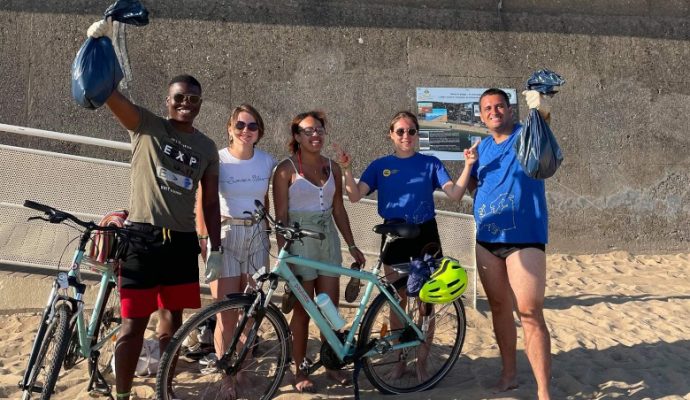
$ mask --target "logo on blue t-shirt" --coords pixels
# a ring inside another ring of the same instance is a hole
[[[485,229],[495,235],[505,231],[516,229],[514,201],[514,195],[508,193],[504,193],[488,204],[489,211],[486,203],[482,204],[478,211],[479,221],[479,230]],[[490,217],[489,222],[485,222],[485,218]]]

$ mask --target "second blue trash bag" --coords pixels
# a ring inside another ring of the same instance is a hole
[[[529,176],[536,179],[545,179],[553,176],[563,160],[563,156],[556,139],[548,124],[536,109],[530,109],[521,133],[514,145],[517,156],[524,172]],[[543,94],[553,94],[559,86],[563,85],[565,81],[560,75],[547,69],[543,69],[534,72],[528,80],[526,86],[528,90],[535,90]]]
[[[89,37],[80,48],[72,65],[71,82],[72,97],[81,106],[88,109],[96,109],[102,106],[119,84],[123,77],[123,73],[114,50],[111,39],[107,37],[93,38]],[[104,18],[110,17],[115,21],[141,26],[148,24],[148,12],[138,0],[119,0],[106,10]]]
[[[523,127],[520,136],[515,142],[515,152],[524,172],[529,176],[536,179],[545,179],[553,176],[563,160],[563,156],[559,146],[549,126],[536,109],[531,109]]]

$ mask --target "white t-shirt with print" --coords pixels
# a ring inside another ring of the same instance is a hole
[[[253,212],[255,208],[255,200],[259,200],[263,203],[268,189],[269,183],[276,161],[270,154],[255,148],[253,157],[248,160],[241,160],[235,157],[229,152],[228,147],[219,151],[220,164],[219,173],[219,190],[221,215],[225,217],[242,218],[247,218],[245,211]]]

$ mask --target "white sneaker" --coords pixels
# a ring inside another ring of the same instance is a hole
[[[213,373],[217,371],[217,363],[218,359],[216,353],[210,353],[199,360],[200,370],[201,374],[209,374]]]

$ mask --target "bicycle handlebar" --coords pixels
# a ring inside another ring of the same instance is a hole
[[[46,205],[41,204],[30,200],[25,200],[23,205],[25,207],[44,212],[47,214],[53,213],[54,209]]]
[[[256,209],[252,216],[256,222],[266,219],[271,227],[275,229],[276,233],[282,236],[285,240],[292,241],[301,239],[306,237],[318,240],[323,240],[326,236],[324,233],[302,228],[300,228],[298,223],[296,223],[292,226],[287,226],[271,217],[263,204],[259,200],[255,200]]]
[[[95,230],[112,231],[114,227],[101,227],[91,221],[84,221],[68,213],[46,205],[29,200],[25,200],[23,206],[45,213],[48,217],[47,219],[43,218],[44,219],[51,223],[61,223],[66,220],[69,220],[89,230]]]
[[[69,220],[86,229],[89,231],[113,231],[121,235],[128,236],[137,236],[146,239],[151,239],[151,234],[130,230],[125,227],[123,228],[111,225],[101,226],[91,221],[84,221],[76,217],[71,214],[57,209],[50,206],[29,200],[25,200],[23,205],[28,208],[43,212],[48,216],[48,218],[36,217],[55,224],[64,222],[65,220]]]

